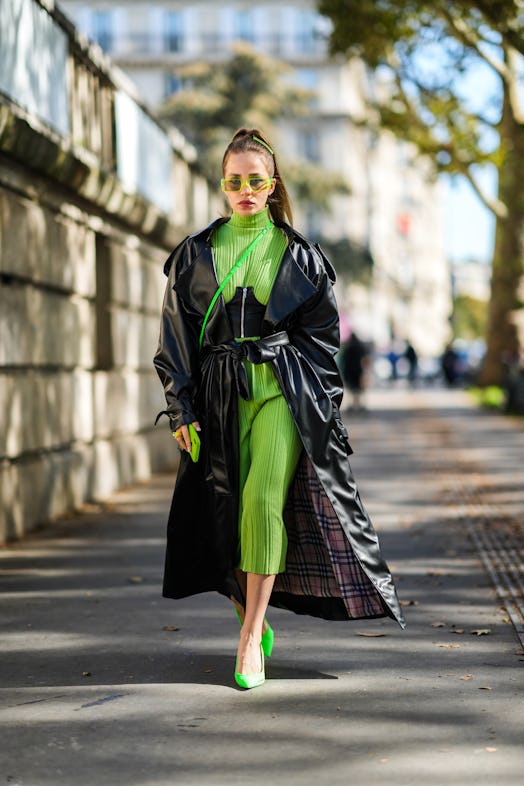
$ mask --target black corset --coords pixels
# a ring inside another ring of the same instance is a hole
[[[234,297],[226,305],[226,309],[235,338],[256,337],[261,336],[261,330],[263,318],[266,307],[257,300],[254,294],[253,287],[237,287]]]

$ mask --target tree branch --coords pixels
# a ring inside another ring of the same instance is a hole
[[[482,38],[474,33],[472,29],[461,19],[457,19],[444,5],[437,9],[437,11],[450,27],[453,35],[465,46],[474,50],[478,56],[484,60],[504,81],[507,81],[510,75],[504,63],[491,56],[481,48]]]
[[[407,126],[414,132],[407,137],[417,145],[421,153],[436,156],[439,152],[446,153],[450,157],[452,164],[449,170],[453,169],[466,178],[479,198],[488,209],[492,211],[497,218],[504,219],[508,216],[507,206],[497,198],[491,198],[481,187],[471,172],[469,164],[465,162],[459,151],[452,142],[445,143],[435,138],[431,130],[420,118],[416,107],[403,88],[401,75],[394,65],[392,60],[390,65],[398,93],[398,98],[402,101],[408,120]],[[415,136],[419,137],[418,143]]]
[[[439,96],[432,88],[425,85],[413,75],[409,74],[407,77],[411,83],[413,83],[421,95],[427,100]],[[460,110],[469,117],[477,121],[483,125],[493,129],[497,129],[499,124],[498,120],[496,121],[488,119],[487,116],[480,112]],[[451,99],[457,102],[459,106],[461,103],[461,99],[449,89]]]
[[[507,8],[501,15],[500,6],[495,5],[492,0],[464,0],[467,6],[472,10],[476,10],[480,12],[486,21],[486,24],[494,28],[495,32],[500,35],[505,43],[513,48],[524,56],[524,41],[521,16],[522,8],[521,0],[514,0],[512,12]]]
[[[464,165],[459,165],[457,168],[459,173],[465,177],[468,181],[477,195],[486,207],[492,211],[497,218],[503,220],[507,218],[508,214],[508,208],[502,201],[497,198],[490,198],[480,186],[478,182],[474,177],[468,167]]]

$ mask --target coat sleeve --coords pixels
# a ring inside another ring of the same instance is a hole
[[[331,281],[328,273],[333,268],[322,265],[316,284],[316,292],[300,308],[296,314],[296,319],[290,332],[291,343],[301,353],[302,357],[315,371],[324,390],[338,409],[343,398],[343,388],[335,356],[340,347],[339,322],[339,315]]]
[[[181,298],[178,297],[174,288],[179,263],[185,252],[186,247],[183,242],[169,257],[164,268],[168,275],[168,279],[163,302],[158,346],[154,359],[154,364],[163,386],[167,405],[166,409],[159,413],[155,422],[164,414],[168,415],[172,432],[184,424],[188,424],[198,420],[194,408],[194,399],[197,387],[199,374],[198,351],[198,339],[195,322],[188,313]]]

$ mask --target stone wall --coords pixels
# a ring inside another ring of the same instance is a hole
[[[165,424],[153,427],[156,414],[164,405],[162,388],[152,365],[158,334],[160,310],[165,281],[161,266],[169,250],[198,222],[208,221],[218,209],[206,180],[200,175],[183,139],[169,147],[173,182],[173,212],[169,216],[140,193],[124,188],[118,174],[126,162],[117,161],[112,135],[102,132],[111,120],[112,97],[121,76],[107,64],[100,63],[58,11],[35,2],[35,7],[66,33],[69,44],[69,96],[72,130],[81,123],[85,139],[98,139],[96,152],[49,127],[41,116],[18,103],[15,96],[0,95],[0,541],[10,540],[88,501],[103,499],[118,487],[147,478],[152,472],[176,467],[178,451]],[[105,111],[89,115],[84,108],[97,102]],[[201,197],[195,206],[192,196],[197,191]],[[137,104],[137,112],[147,112]]]

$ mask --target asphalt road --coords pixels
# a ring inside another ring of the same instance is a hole
[[[272,609],[270,617],[277,638],[265,685],[248,693],[235,688],[233,673],[238,626],[229,602],[212,593],[176,602],[161,598],[164,531],[173,478],[161,475],[145,485],[119,492],[108,504],[58,522],[0,552],[2,638],[0,646],[0,786],[219,786],[227,784],[306,786],[479,786],[521,786],[524,767],[523,654],[514,629],[473,544],[467,525],[471,516],[488,523],[497,513],[516,524],[524,520],[524,421],[478,412],[462,392],[381,390],[369,395],[367,413],[346,413],[355,454],[351,461],[398,585],[409,627],[403,632],[390,620],[331,623]]]

